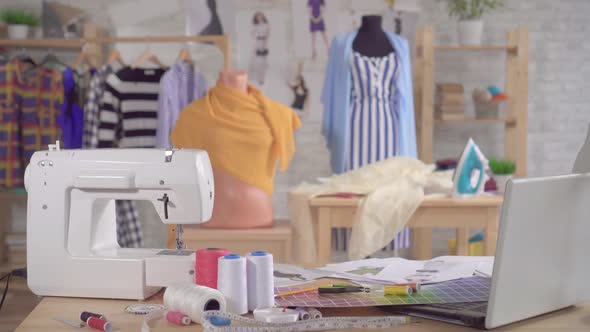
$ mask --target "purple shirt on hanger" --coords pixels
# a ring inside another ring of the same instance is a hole
[[[64,148],[71,149],[77,149],[82,147],[82,138],[84,123],[84,114],[82,108],[77,104],[76,95],[76,85],[74,77],[74,71],[68,67],[63,71],[64,96],[64,100],[58,120],[58,122],[62,130],[62,141]]]
[[[205,96],[207,87],[205,79],[203,75],[191,65],[181,62],[177,62],[164,74],[160,82],[160,87],[158,99],[159,104],[158,115],[158,125],[156,134],[157,148],[167,148],[171,147],[169,136],[174,127],[180,112],[188,105],[192,102]]]

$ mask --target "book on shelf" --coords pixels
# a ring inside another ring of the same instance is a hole
[[[464,89],[462,84],[458,83],[437,83],[436,86],[437,92],[450,93],[464,93]]]
[[[466,101],[464,94],[438,94],[436,100],[437,98],[437,104],[442,105],[465,105]]]

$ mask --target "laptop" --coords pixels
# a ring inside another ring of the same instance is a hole
[[[491,329],[568,307],[590,299],[590,283],[586,282],[590,273],[590,267],[587,256],[590,251],[590,174],[575,174],[562,176],[515,180],[508,183],[501,215],[496,253],[491,283],[489,300],[485,302],[404,306],[400,307],[392,306],[387,309],[395,312],[483,329]]]

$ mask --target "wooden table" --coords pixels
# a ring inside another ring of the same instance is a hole
[[[143,317],[125,313],[124,309],[129,305],[138,303],[138,301],[61,298],[48,297],[43,300],[15,331],[20,332],[34,332],[95,331],[90,329],[79,330],[51,319],[56,316],[71,320],[76,321],[83,310],[100,313],[106,315],[113,325],[113,330],[118,332],[129,331],[140,331]],[[590,331],[590,303],[586,303],[579,306],[569,308],[518,323],[512,324],[493,331],[534,331],[555,332],[562,331],[575,332]],[[410,318],[409,324],[391,329],[374,331],[413,332],[477,331],[476,330],[445,323],[416,318]],[[352,311],[342,309],[322,310],[325,316],[343,316],[347,315],[364,316],[382,316],[387,314],[376,307],[356,308]],[[157,320],[151,330],[156,332],[165,331],[202,331],[201,325],[193,325],[189,327],[177,327],[164,320]],[[161,294],[155,296],[147,302],[156,303],[161,303]]]
[[[423,260],[432,258],[432,228],[455,228],[457,239],[457,255],[467,255],[468,251],[469,228],[484,228],[485,254],[492,256],[495,252],[499,219],[499,213],[503,200],[502,196],[493,196],[483,195],[478,197],[469,199],[441,198],[426,198],[407,225],[412,229],[412,251],[415,259]],[[348,228],[352,227],[361,198],[316,197],[310,200],[310,205],[312,209],[312,217],[315,229],[318,258],[318,264],[325,264],[331,261],[331,228]]]

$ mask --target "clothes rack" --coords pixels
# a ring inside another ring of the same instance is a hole
[[[30,48],[34,47],[49,48],[81,49],[85,45],[89,45],[88,50],[95,50],[96,55],[102,58],[102,45],[118,43],[169,43],[200,42],[211,43],[218,47],[222,53],[224,60],[223,68],[226,70],[230,68],[230,42],[228,36],[222,35],[182,36],[184,35],[156,36],[120,37],[105,37],[99,36],[100,31],[95,24],[86,24],[84,28],[84,38],[40,38],[18,39],[0,39],[0,47],[9,47]]]

